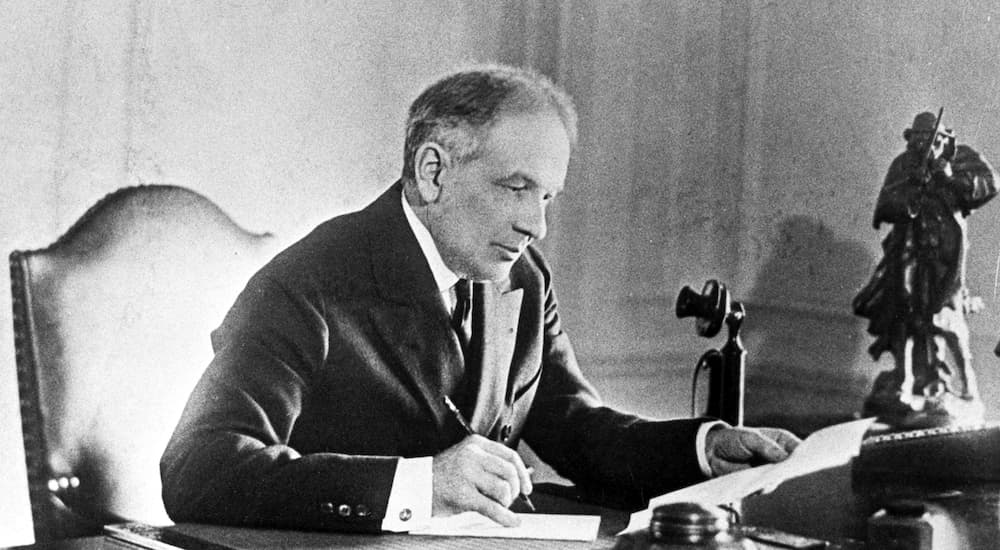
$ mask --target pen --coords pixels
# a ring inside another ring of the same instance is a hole
[[[468,435],[475,435],[476,433],[460,411],[447,395],[443,396],[443,402],[452,413],[454,417]],[[535,507],[529,497],[523,493],[519,493],[519,498],[532,512],[536,511]]]

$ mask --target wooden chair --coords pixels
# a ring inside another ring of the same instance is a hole
[[[130,520],[161,524],[169,523],[161,501],[158,461],[190,391],[212,356],[210,335],[250,276],[273,255],[276,240],[269,234],[253,234],[240,228],[212,202],[193,191],[176,186],[150,185],[120,189],[98,202],[56,242],[41,250],[15,251],[10,255],[16,358],[30,497],[36,540],[43,541],[97,533],[104,523]]]

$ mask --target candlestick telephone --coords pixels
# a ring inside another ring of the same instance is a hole
[[[676,304],[676,314],[678,318],[695,317],[695,328],[699,336],[710,338],[716,336],[724,324],[728,329],[728,337],[721,350],[711,349],[703,354],[695,368],[692,392],[692,408],[694,408],[694,397],[699,373],[706,368],[709,372],[709,392],[705,415],[720,419],[734,426],[742,426],[744,417],[745,369],[745,352],[738,332],[746,315],[742,304],[732,300],[726,286],[714,279],[706,282],[700,294],[687,286],[683,287],[678,296]]]

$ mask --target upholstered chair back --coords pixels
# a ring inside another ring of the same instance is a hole
[[[29,485],[36,539],[41,541],[95,532],[104,523],[131,519],[160,525],[169,522],[161,503],[158,461],[189,393],[212,357],[210,335],[250,276],[273,255],[275,238],[243,230],[205,196],[177,186],[149,185],[121,189],[98,202],[57,241],[44,249],[13,252],[10,256],[18,376]]]

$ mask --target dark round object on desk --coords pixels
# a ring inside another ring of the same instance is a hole
[[[728,519],[720,509],[715,509],[696,503],[683,502],[664,505],[654,508],[650,526],[650,532],[652,540],[675,541],[681,542],[685,541],[696,542],[714,537],[719,533],[728,529]]]
[[[895,516],[910,517],[920,517],[927,512],[927,505],[921,501],[906,499],[901,500],[895,500],[890,502],[885,506],[887,513]]]
[[[654,508],[649,530],[650,548],[698,548],[721,549],[753,549],[757,546],[737,533],[730,532],[728,515],[720,508],[691,502],[682,502],[663,505]]]

